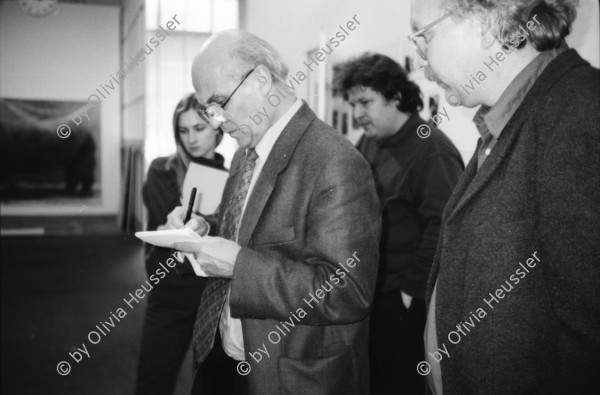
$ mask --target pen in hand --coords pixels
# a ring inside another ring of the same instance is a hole
[[[191,192],[187,210],[186,215],[184,220],[184,224],[188,222],[191,218],[192,211],[194,204],[197,188],[193,187]]]

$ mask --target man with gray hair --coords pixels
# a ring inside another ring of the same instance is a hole
[[[378,248],[380,228],[380,209],[370,168],[362,156],[345,138],[316,118],[308,106],[288,91],[284,95],[287,67],[270,45],[257,37],[243,31],[226,31],[210,38],[195,59],[192,68],[192,79],[200,103],[204,103],[204,114],[211,123],[236,139],[241,147],[234,157],[221,203],[218,223],[211,226],[217,237],[207,236],[195,243],[177,243],[175,249],[193,254],[200,267],[210,279],[200,302],[193,340],[196,366],[209,358],[220,361],[221,366],[212,373],[203,368],[195,380],[194,391],[203,394],[243,393],[260,394],[286,393],[305,394],[364,394],[369,392],[368,353],[367,348],[369,312],[374,292],[378,263]],[[179,207],[168,216],[169,228],[184,228],[184,209]],[[262,114],[263,122],[243,124],[256,113]],[[277,90],[279,100],[272,100]]]
[[[426,359],[417,368],[428,377],[431,390],[437,394],[589,394],[598,392],[600,376],[596,359],[600,352],[600,218],[600,73],[564,43],[576,14],[576,0],[416,0],[412,2],[412,39],[420,56],[419,63],[428,78],[441,85],[449,102],[467,107],[481,106],[473,119],[481,135],[475,153],[445,208],[437,252],[429,280],[427,296]]]

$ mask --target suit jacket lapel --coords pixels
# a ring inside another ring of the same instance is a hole
[[[474,177],[477,172],[477,153],[479,148],[481,144],[481,139],[479,139],[476,147],[475,152],[468,164],[463,173],[460,177],[445,207],[442,218],[443,221],[447,219],[458,203],[464,194]]]
[[[458,182],[453,192],[446,205],[442,218],[442,227],[440,233],[440,238],[446,227],[469,202],[482,188],[490,179],[507,155],[517,135],[521,124],[526,120],[518,115],[523,112],[518,111],[513,118],[507,125],[503,131],[494,149],[494,155],[487,158],[479,170],[477,169],[478,159],[478,151],[481,144],[481,138],[478,142],[475,152]],[[429,278],[427,289],[427,302],[432,293],[435,282],[431,280],[437,279],[440,264],[442,249],[438,243],[438,246]],[[517,125],[515,128],[511,125]]]
[[[517,137],[522,125],[528,118],[529,109],[532,105],[532,97],[538,98],[543,97],[552,85],[551,81],[555,80],[572,68],[587,64],[574,50],[569,49],[556,57],[541,74],[538,79],[527,94],[516,112],[503,130],[491,156],[487,158],[482,166],[467,187],[464,193],[460,195],[455,207],[448,213],[447,222],[451,221],[480,190],[494,174],[508,154]]]
[[[475,151],[465,170],[461,175],[444,209],[442,216],[442,224],[446,224],[449,213],[451,213],[465,192],[477,171],[477,151],[481,143],[481,138],[477,144]],[[438,241],[438,245],[429,277],[431,279],[436,279],[440,261],[441,245]],[[427,290],[427,303],[429,303],[429,297],[433,291],[434,281],[428,281]],[[442,226],[440,230],[439,239],[443,238],[444,227]]]
[[[298,142],[301,137],[316,117],[314,113],[310,110],[306,103],[303,104],[284,129],[274,145],[265,163],[248,199],[238,234],[238,244],[244,247],[247,246],[249,241],[267,202],[274,188],[279,173],[285,169]]]
[[[460,184],[461,189],[454,202],[450,211],[448,211],[447,222],[451,222],[456,216],[483,187],[491,178],[507,156],[517,136],[522,124],[526,120],[521,114],[527,113],[520,108],[503,130],[491,154],[485,161],[479,170],[477,170],[477,149],[465,172],[467,176]]]

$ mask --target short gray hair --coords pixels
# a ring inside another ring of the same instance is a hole
[[[268,43],[262,39],[250,33],[243,31],[239,31],[239,37],[235,40],[231,49],[230,55],[236,60],[249,68],[255,67],[259,65],[263,65],[274,75],[283,81],[287,78],[288,68],[280,54]]]
[[[565,37],[570,35],[572,24],[576,16],[576,10],[579,0],[444,0],[444,6],[448,11],[458,7],[462,9],[454,16],[458,18],[470,13],[478,15],[485,24],[491,29],[494,36],[503,46],[508,47],[509,42],[518,42],[519,26],[525,26],[535,15],[539,25],[535,30],[529,31],[530,37],[525,41],[520,42],[517,48],[522,48],[527,40],[539,52],[560,47]]]

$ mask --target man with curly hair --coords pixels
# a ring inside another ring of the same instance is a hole
[[[378,277],[370,324],[370,359],[372,394],[423,394],[425,382],[413,367],[423,358],[423,333],[425,322],[425,292],[428,275],[433,261],[443,209],[464,167],[460,155],[448,137],[432,124],[428,125],[418,114],[423,106],[419,87],[407,78],[406,73],[396,61],[384,55],[368,53],[337,67],[334,89],[353,107],[353,116],[364,129],[364,135],[357,146],[371,166],[382,208],[382,228]],[[418,134],[419,127],[425,127],[427,133]],[[438,118],[448,114],[444,108]]]
[[[433,394],[589,394],[598,392],[600,377],[596,356],[600,355],[600,176],[600,73],[564,42],[575,17],[577,0],[421,0],[412,2],[412,40],[416,46],[425,75],[445,89],[447,101],[469,107],[481,106],[473,119],[481,136],[476,150],[445,209],[436,256],[427,289],[426,362],[432,368],[427,377]],[[429,373],[426,365],[420,372]]]

